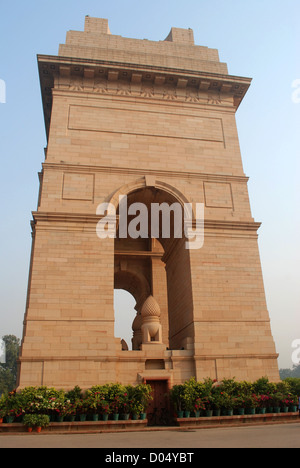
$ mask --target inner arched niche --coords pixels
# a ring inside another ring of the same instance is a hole
[[[162,338],[163,344],[171,349],[182,349],[187,338],[194,338],[193,304],[190,259],[190,254],[186,247],[183,224],[182,229],[183,236],[179,238],[174,237],[174,217],[171,211],[170,226],[170,238],[162,237],[161,222],[158,238],[151,238],[151,207],[153,203],[172,205],[179,202],[178,198],[173,194],[160,188],[143,186],[121,195],[127,195],[127,211],[133,203],[143,203],[148,209],[148,234],[146,238],[120,238],[118,230],[115,242],[115,289],[122,280],[122,288],[130,291],[136,300],[136,309],[139,314],[144,301],[151,293],[157,301],[161,310]],[[127,227],[131,221],[136,216],[128,216]],[[121,213],[118,208],[117,215]]]

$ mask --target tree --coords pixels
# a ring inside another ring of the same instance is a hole
[[[300,364],[296,365],[294,365],[293,368],[291,377],[296,378],[300,378]]]
[[[2,341],[4,342],[5,346],[6,357],[5,362],[0,364],[0,394],[9,392],[13,390],[16,386],[17,378],[17,362],[19,355],[20,339],[13,335],[6,335],[2,337]]]
[[[296,365],[294,365],[292,369],[280,369],[280,378],[283,380],[287,378],[300,378],[300,364]]]

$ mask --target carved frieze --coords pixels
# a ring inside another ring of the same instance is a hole
[[[233,102],[233,96],[228,92],[222,95],[220,91],[206,89],[201,86],[188,86],[186,81],[184,84],[175,82],[169,82],[165,83],[164,80],[143,81],[140,74],[137,80],[136,75],[133,80],[118,79],[116,75],[111,79],[107,79],[103,76],[97,76],[87,79],[83,77],[68,75],[60,76],[56,77],[54,89],[76,92],[86,92],[105,95],[110,95],[129,96],[137,98],[158,99],[158,100],[186,102],[187,103],[230,106]]]
[[[183,75],[175,69],[171,73],[165,72],[164,67],[152,67],[148,70],[140,66],[125,69],[123,62],[118,68],[115,63],[112,68],[108,62],[93,61],[83,59],[77,64],[64,57],[38,56],[46,131],[48,137],[52,108],[52,97],[53,91],[92,94],[108,95],[139,99],[148,99],[173,103],[187,103],[185,105],[218,106],[237,109],[251,83],[251,79],[232,76],[222,76],[217,80],[215,75],[200,71],[196,73],[192,72]]]

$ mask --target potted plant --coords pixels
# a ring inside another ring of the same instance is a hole
[[[93,422],[94,421],[98,421],[99,419],[99,411],[100,397],[98,392],[94,393],[93,394],[90,390],[87,394],[86,398],[87,412],[92,415]]]
[[[298,404],[298,400],[297,396],[293,395],[290,395],[289,402],[289,412],[297,412]]]
[[[5,403],[4,407],[5,413],[5,417],[6,423],[13,423],[15,419],[20,417],[23,415],[24,411],[22,403],[22,399],[15,389],[14,391],[10,392],[5,398]]]
[[[109,404],[110,409],[110,413],[112,413],[112,417],[115,421],[119,419],[120,415],[120,410],[122,402],[121,399],[126,390],[124,386],[118,383],[114,383],[110,384],[107,384],[101,387],[93,387],[98,390],[101,394]]]
[[[194,406],[193,398],[190,392],[186,389],[185,389],[183,397],[183,404],[184,416],[185,418],[189,418]]]
[[[234,397],[234,408],[237,414],[241,416],[245,414],[246,401],[245,400],[244,396],[240,396]]]
[[[85,422],[86,420],[88,410],[88,406],[85,398],[82,399],[77,401],[76,408],[76,414],[78,415],[80,422]]]
[[[59,422],[63,422],[66,417],[70,415],[71,411],[71,403],[68,399],[68,401],[62,401],[57,404],[55,409],[57,417],[57,421]]]
[[[208,394],[211,387],[211,382],[209,378],[204,384],[201,384],[196,381],[195,377],[193,377],[183,383],[183,403],[184,417],[189,418],[192,412],[195,413],[195,403],[198,399],[203,397],[205,393]],[[198,401],[199,405],[201,403]]]
[[[76,418],[77,410],[77,402],[70,402],[68,412],[68,416],[67,414],[68,419],[70,422],[74,422]]]
[[[259,414],[265,414],[270,403],[270,396],[261,394],[256,396],[257,404],[257,410]]]
[[[234,401],[233,397],[226,392],[221,392],[220,395],[220,404],[223,416],[231,416],[233,415]]]
[[[292,405],[294,400],[293,399],[292,395],[288,394],[287,395],[283,395],[283,397],[280,403],[281,411],[284,413],[288,413],[289,411],[289,409]]]
[[[170,392],[170,398],[174,406],[178,418],[183,418],[184,413],[183,406],[184,386],[182,385],[174,385]]]
[[[283,394],[279,392],[278,392],[271,394],[271,398],[273,410],[274,413],[280,413],[280,406],[283,399]]]
[[[6,415],[6,407],[4,399],[1,398],[0,401],[0,424],[4,423],[3,422],[3,419]]]
[[[101,398],[99,402],[99,413],[102,417],[103,422],[104,421],[107,421],[110,413],[110,407],[108,402],[102,398]]]
[[[201,410],[205,410],[205,405],[201,398],[197,398],[194,404],[194,413],[196,418],[199,418],[200,416]]]
[[[48,415],[38,414],[26,414],[23,419],[23,424],[27,427],[28,431],[28,432],[32,432],[32,430],[35,426],[37,432],[40,433],[43,427],[49,427],[50,419]]]
[[[210,396],[211,401],[212,405],[213,412],[213,416],[219,417],[221,415],[222,401],[222,394],[221,396],[220,392],[214,391]]]
[[[42,415],[34,415],[35,417],[35,422],[36,430],[39,434],[41,432],[42,428],[47,427],[49,426],[50,420],[49,416],[48,415],[44,415],[40,414]]]
[[[83,392],[81,388],[77,385],[72,389],[65,393],[64,398],[69,401],[70,401],[70,411],[68,417],[68,419],[72,422],[74,422],[78,413],[79,412],[77,407],[80,403],[83,398]]]
[[[36,415],[34,414],[25,414],[23,418],[23,423],[27,428],[28,432],[32,432],[33,428],[36,424]]]
[[[132,404],[131,410],[132,414],[132,418],[133,420],[137,420],[139,419],[141,414],[144,413],[144,409],[143,405],[139,402],[138,401],[134,401]]]
[[[14,422],[16,418],[17,418],[23,414],[22,410],[15,408],[16,409],[11,409],[7,411],[5,415],[6,423],[10,424]]]
[[[212,417],[213,415],[213,398],[212,400],[211,396],[208,396],[203,399],[204,408],[203,408],[205,411],[205,416],[208,417]]]
[[[119,419],[121,403],[120,398],[117,394],[112,401],[110,405],[112,416],[114,421],[120,420]]]
[[[147,419],[146,418],[146,414],[149,403],[153,398],[152,393],[152,389],[151,385],[144,383],[145,384],[140,384],[135,387],[134,388],[132,397],[134,401],[135,402],[136,402],[141,406],[140,411],[140,418],[143,420]]]
[[[120,403],[119,412],[122,420],[128,420],[130,415],[130,400],[129,395],[127,391],[126,390],[120,398]]]
[[[255,395],[246,395],[244,396],[245,400],[245,403],[246,413],[250,415],[254,415],[256,411],[256,407],[258,406],[258,403],[256,398]]]

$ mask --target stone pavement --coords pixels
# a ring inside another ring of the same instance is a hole
[[[213,448],[300,448],[300,423],[293,423],[268,426],[207,429],[196,430],[170,429],[130,433],[82,434],[28,434],[20,435],[0,434],[0,448],[93,448],[114,449],[116,454],[122,448],[130,449],[151,448],[157,454],[159,448],[174,449],[171,451],[177,453],[182,449]]]

